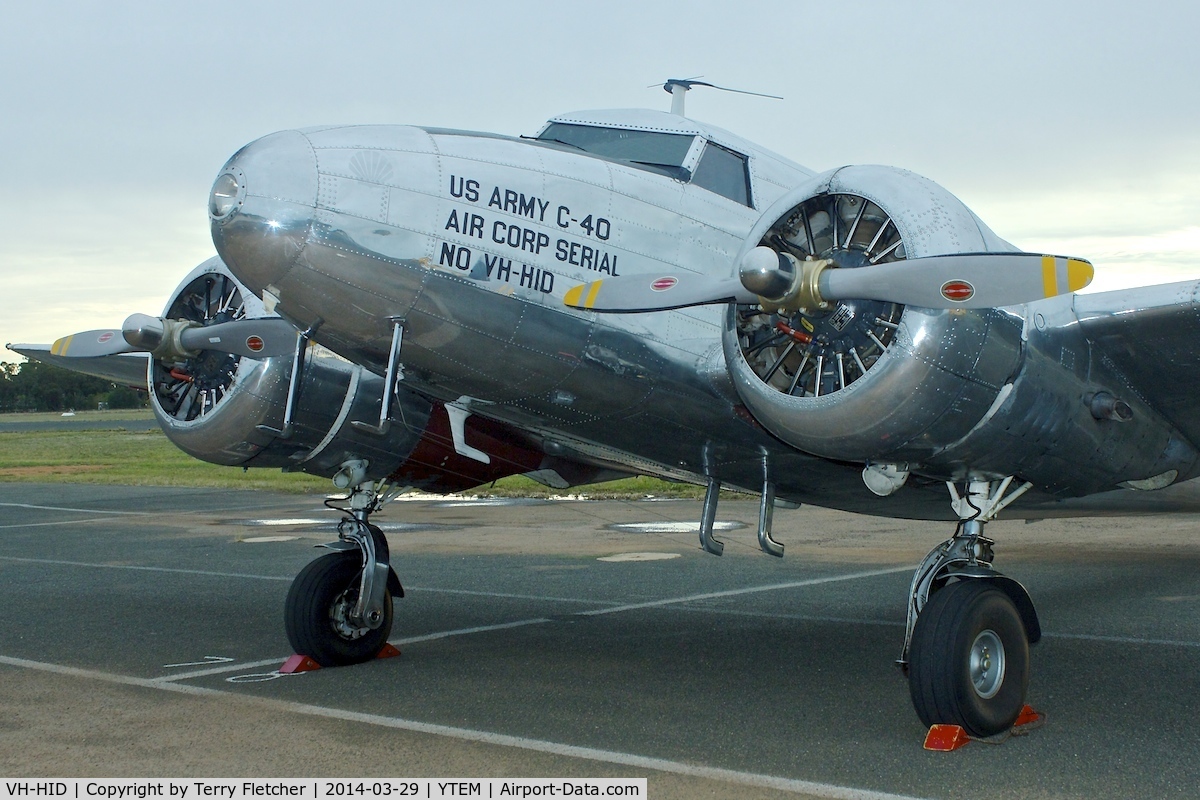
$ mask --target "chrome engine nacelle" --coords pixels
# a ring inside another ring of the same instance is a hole
[[[736,390],[755,418],[772,433],[793,446],[818,456],[847,461],[925,463],[965,436],[984,418],[1018,365],[1021,353],[1021,318],[1000,310],[932,310],[870,300],[835,302],[828,307],[775,315],[755,306],[730,306],[722,343]],[[748,236],[737,262],[754,246],[765,245],[800,258],[831,258],[843,269],[912,258],[961,252],[1011,251],[1016,249],[993,233],[957,198],[930,180],[890,166],[857,166],[830,170],[775,201]]]
[[[292,362],[291,356],[259,360],[204,350],[198,356],[177,362],[152,361],[150,368],[150,402],[160,426],[175,445],[196,458],[221,465],[283,468],[331,477],[348,458],[369,461],[367,478],[385,478],[400,468],[421,439],[430,418],[432,403],[422,397],[403,391],[393,401],[404,424],[392,424],[384,435],[360,430],[351,424],[355,420],[375,422],[379,419],[384,379],[318,346],[309,345],[290,437],[280,436],[289,390]],[[242,286],[219,259],[208,259],[185,278],[164,311],[164,317],[210,324],[245,317],[269,316],[261,301]]]

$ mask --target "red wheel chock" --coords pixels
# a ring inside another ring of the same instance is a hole
[[[1016,729],[1039,722],[1044,721],[1044,715],[1027,704],[1023,706],[1023,708],[1014,724],[1013,729],[1013,733],[1020,733]]]
[[[935,724],[930,727],[924,743],[924,750],[943,752],[952,752],[970,743],[972,739],[961,726],[950,724]],[[993,743],[998,743],[1013,735],[1020,735],[1033,728],[1026,730],[1021,729],[1043,721],[1045,716],[1028,705],[1024,705],[1011,729],[996,736],[978,740]]]
[[[924,749],[941,752],[950,752],[969,744],[970,737],[961,726],[950,724],[935,724],[930,727],[924,743]]]
[[[279,668],[278,672],[284,674],[291,674],[316,670],[321,669],[321,665],[307,655],[295,654],[287,659],[283,665]]]
[[[290,674],[314,671],[322,668],[320,664],[310,657],[302,654],[295,654],[287,659],[277,671],[282,674]],[[386,642],[374,658],[379,659],[401,656],[401,650]]]

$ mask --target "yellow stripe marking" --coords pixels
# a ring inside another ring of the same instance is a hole
[[[1052,297],[1058,295],[1056,260],[1054,256],[1048,255],[1042,255],[1042,272],[1044,292],[1044,297]]]
[[[597,298],[600,287],[603,282],[601,279],[590,284],[591,287],[584,302],[584,307],[590,309],[592,308]]]
[[[583,291],[587,284],[574,287],[566,292],[563,301],[566,306],[573,307],[579,307]]]
[[[51,349],[51,355],[65,355],[67,350],[74,335],[70,335],[59,339],[55,342]]]
[[[1069,291],[1077,291],[1089,285],[1094,276],[1094,269],[1091,263],[1080,259],[1068,259],[1067,264],[1068,286]]]

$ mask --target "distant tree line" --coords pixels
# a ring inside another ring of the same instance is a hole
[[[0,412],[29,411],[59,411],[97,409],[102,403],[114,409],[141,408],[146,404],[147,397],[144,391],[66,370],[36,361],[28,361],[21,364],[0,362]]]

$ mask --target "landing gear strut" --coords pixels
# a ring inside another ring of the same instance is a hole
[[[1035,609],[1024,586],[992,569],[993,541],[982,535],[984,524],[1031,486],[1026,484],[1005,497],[1012,478],[1001,481],[971,480],[962,496],[953,484],[948,484],[960,521],[953,537],[933,549],[917,569],[911,585],[905,641],[899,665],[907,672],[913,704],[923,724],[960,724],[970,735],[986,737],[1011,729],[1024,704],[1029,682],[1029,646],[1040,640],[1041,632]]]
[[[366,462],[352,461],[346,463],[334,481],[342,488],[349,488],[347,516],[338,524],[339,540],[321,546],[334,551],[316,559],[302,570],[292,584],[285,602],[285,625],[289,641],[296,653],[309,656],[322,666],[336,666],[363,662],[374,658],[386,643],[393,624],[393,597],[403,597],[403,590],[390,564],[388,544],[381,530],[368,519],[388,498],[373,481],[362,481]]]

